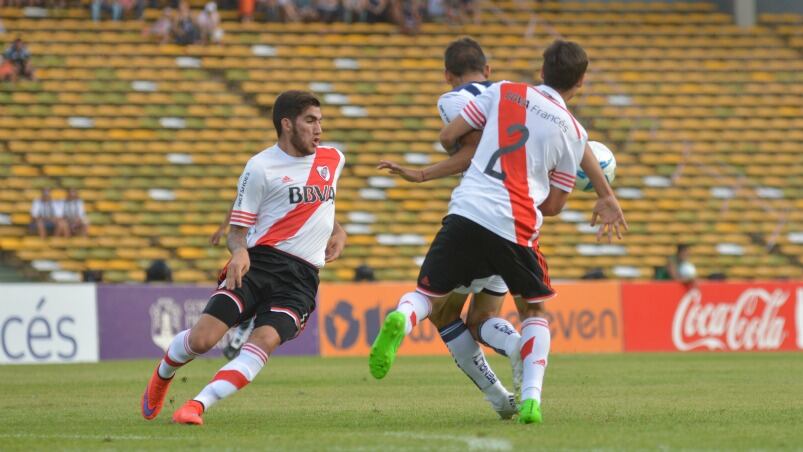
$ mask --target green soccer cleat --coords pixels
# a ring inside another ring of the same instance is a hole
[[[406,319],[402,313],[395,311],[387,316],[372,346],[369,358],[369,366],[371,375],[377,379],[382,379],[387,375],[394,360],[398,349],[405,335],[405,325]]]
[[[539,403],[534,399],[528,399],[523,401],[519,412],[518,423],[523,424],[530,424],[534,423],[538,424],[542,423],[542,416]]]

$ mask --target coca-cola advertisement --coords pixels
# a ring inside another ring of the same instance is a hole
[[[754,351],[803,350],[803,283],[778,283],[756,282],[752,283],[702,283],[692,286],[676,283],[626,283],[622,285],[622,310],[624,329],[624,351]]]

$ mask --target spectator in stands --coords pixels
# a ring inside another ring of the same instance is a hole
[[[196,20],[200,31],[200,40],[205,44],[213,43],[218,44],[221,42],[223,35],[223,31],[220,25],[221,20],[217,10],[217,6],[215,2],[208,2],[202,11],[198,13]]]
[[[339,17],[341,17],[339,0],[317,0],[317,4],[316,6],[320,20],[326,23],[332,23]]]
[[[389,0],[367,0],[367,22],[369,23],[388,22],[389,8],[390,4]]]
[[[171,8],[167,7],[162,10],[162,16],[154,22],[150,27],[145,30],[145,35],[151,37],[156,40],[161,44],[165,44],[169,42],[172,34],[172,26],[174,22],[175,11]]]
[[[16,69],[12,62],[0,55],[0,81],[8,81],[12,82],[16,81]]]
[[[68,236],[66,225],[63,219],[62,204],[52,199],[49,188],[44,188],[41,193],[41,197],[33,201],[30,214],[32,219],[31,229],[36,231],[40,238],[44,239],[49,235],[64,237]]]
[[[110,15],[113,21],[117,21],[121,20],[123,12],[123,6],[120,0],[92,0],[91,8],[92,20],[97,22],[101,20],[103,11]]]
[[[583,280],[602,280],[607,279],[603,269],[598,267],[588,269],[581,278]]]
[[[401,12],[401,23],[399,24],[403,33],[411,34],[415,34],[419,31],[420,25],[426,14],[426,4],[420,0],[398,0],[397,3],[400,2]]]
[[[256,10],[259,14],[261,18],[260,20],[266,22],[296,22],[301,20],[294,3],[293,0],[257,0]]]
[[[10,62],[14,69],[15,73],[13,78],[26,78],[32,80],[34,79],[34,70],[30,62],[31,55],[27,48],[27,47],[20,37],[17,37],[6,50],[3,55],[4,59]]]
[[[363,22],[367,22],[367,12],[366,8],[367,4],[366,0],[343,0],[343,21],[346,23]]]
[[[375,276],[373,268],[366,264],[362,264],[355,269],[354,281],[358,282],[367,281],[365,282],[375,281]]]
[[[179,6],[179,11],[172,28],[175,43],[181,45],[190,45],[198,42],[200,35],[200,31],[192,16],[189,4],[187,1],[182,1]]]
[[[427,7],[427,20],[435,22],[442,22],[445,14],[446,0],[428,0]]]
[[[313,0],[295,0],[292,4],[296,12],[297,20],[304,22],[313,22],[319,20],[318,11],[313,2]]]
[[[255,0],[239,0],[239,12],[240,18],[243,23],[247,23],[252,21],[255,9]]]
[[[655,275],[655,279],[664,280],[670,280],[681,281],[687,283],[694,283],[696,276],[696,268],[690,260],[690,245],[686,244],[678,244],[676,253],[668,258],[666,266],[656,268]]]
[[[134,19],[141,20],[143,16],[146,5],[144,0],[119,0],[122,7],[123,13]]]
[[[85,270],[82,274],[82,281],[89,283],[97,283],[103,281],[103,270]]]
[[[70,187],[67,197],[63,203],[63,218],[66,224],[68,234],[74,236],[86,236],[88,232],[88,219],[86,215],[83,200],[79,197],[76,189]]]
[[[164,260],[158,259],[153,261],[146,271],[146,276],[145,283],[160,282],[172,282],[172,272],[168,264]]]

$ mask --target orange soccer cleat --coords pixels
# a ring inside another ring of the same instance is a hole
[[[204,410],[203,404],[195,400],[189,400],[174,413],[172,418],[174,423],[185,424],[203,425],[203,420],[201,416]]]
[[[159,366],[157,366],[149,381],[142,398],[142,414],[145,419],[150,420],[154,419],[160,412],[163,406],[165,398],[173,378],[167,379],[162,378],[158,373]]]

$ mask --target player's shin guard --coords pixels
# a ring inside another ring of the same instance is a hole
[[[417,292],[409,292],[402,296],[397,307],[397,311],[403,314],[406,318],[405,329],[405,335],[408,335],[417,324],[427,318],[431,312],[431,304],[428,298]]]
[[[217,402],[231,395],[252,381],[267,362],[268,356],[263,350],[251,343],[246,343],[242,348],[240,354],[234,359],[221,368],[208,385],[193,399],[202,403],[206,410]]]
[[[525,320],[522,324],[522,334],[520,354],[523,362],[522,401],[529,399],[535,399],[540,405],[541,393],[545,371],[547,364],[551,338],[547,320],[540,317],[532,317]]]
[[[502,418],[508,419],[517,411],[511,395],[499,380],[487,362],[483,351],[474,340],[464,322],[459,319],[439,330],[440,335],[458,366],[475,384],[486,396],[489,401]]]
[[[184,330],[176,335],[169,346],[167,351],[160,363],[158,371],[159,376],[164,379],[168,379],[173,377],[177,369],[182,366],[193,360],[198,354],[193,351],[189,345],[189,338],[190,330]]]

